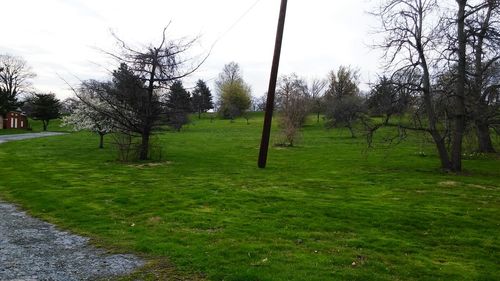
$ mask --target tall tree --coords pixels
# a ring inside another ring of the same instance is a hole
[[[499,110],[496,96],[500,88],[500,15],[500,2],[493,0],[484,0],[474,8],[478,11],[469,16],[465,22],[465,26],[467,37],[467,44],[470,49],[470,59],[472,62],[470,69],[469,81],[470,85],[470,94],[466,99],[468,111],[475,126],[478,143],[478,151],[486,153],[495,152],[490,133],[491,126],[500,121]]]
[[[230,63],[225,64],[215,83],[217,91],[220,95],[220,93],[225,84],[231,84],[235,83],[244,82],[242,75],[241,69],[238,63],[234,62],[230,62]]]
[[[198,113],[198,118],[201,119],[201,115],[202,113],[214,108],[211,91],[204,81],[200,79],[199,81],[198,79],[195,89],[193,90],[192,97],[192,102],[193,110]]]
[[[150,137],[159,127],[159,122],[162,112],[161,100],[160,96],[165,94],[173,82],[189,75],[196,71],[204,61],[206,57],[200,61],[187,56],[187,53],[196,41],[196,39],[190,40],[168,40],[167,35],[168,26],[163,29],[161,42],[156,45],[151,44],[143,49],[130,47],[127,43],[115,36],[121,48],[121,52],[115,53],[105,52],[127,67],[132,76],[130,76],[133,87],[131,88],[123,88],[124,92],[131,91],[137,92],[130,97],[140,97],[140,99],[129,99],[131,107],[126,107],[119,108],[112,104],[109,105],[115,106],[115,113],[122,111],[121,114],[114,114],[119,119],[124,119],[128,111],[133,111],[136,117],[140,122],[133,124],[129,124],[131,132],[139,133],[141,140],[139,155],[139,160],[145,160],[149,158]],[[114,120],[119,124],[127,124],[126,120]],[[142,83],[134,82],[135,78]]]
[[[9,111],[17,109],[21,104],[19,101],[19,95],[25,94],[31,85],[31,80],[36,77],[31,68],[23,58],[9,55],[8,54],[0,55],[0,114],[4,114]]]
[[[191,98],[189,93],[184,87],[181,81],[179,80],[173,83],[171,87],[168,95],[166,104],[167,108],[167,113],[169,125],[179,131],[184,124],[188,123],[189,120],[188,115],[192,110]]]
[[[380,17],[382,25],[382,32],[385,36],[384,40],[380,47],[384,49],[388,65],[399,77],[408,77],[407,81],[412,81],[419,76],[418,83],[408,83],[400,86],[406,87],[418,93],[421,101],[422,109],[415,111],[420,115],[417,122],[411,125],[405,124],[399,124],[399,128],[429,132],[436,146],[443,170],[461,172],[462,141],[465,129],[465,75],[467,67],[466,54],[466,35],[464,29],[466,19],[473,11],[466,11],[468,6],[466,0],[457,0],[452,21],[446,23],[454,29],[450,34],[449,40],[442,34],[443,28],[439,28],[444,21],[441,10],[436,0],[387,0],[382,5],[376,15]],[[451,127],[441,126],[439,115],[437,111],[438,92],[432,86],[433,66],[440,54],[446,53],[447,49],[452,51],[446,56],[457,63],[456,80],[452,101],[448,104],[449,118],[453,120]],[[449,137],[451,144],[449,151],[446,141]]]
[[[340,66],[337,72],[331,71],[328,78],[328,88],[325,94],[327,99],[341,99],[347,96],[354,96],[359,94],[359,86],[358,88],[359,80],[359,71],[347,66]]]
[[[372,115],[381,116],[385,117],[386,119],[390,119],[394,115],[401,115],[408,111],[411,100],[411,95],[406,89],[397,87],[397,83],[385,76],[381,76],[368,95],[367,105]]]
[[[31,105],[31,110],[30,117],[35,120],[41,120],[43,125],[43,130],[46,131],[49,124],[50,120],[56,119],[60,117],[60,108],[61,106],[59,101],[53,93],[47,94],[40,94],[36,93],[26,101]]]
[[[462,171],[462,146],[466,123],[466,110],[465,106],[466,92],[465,85],[466,87],[467,56],[466,52],[467,38],[465,28],[466,12],[467,0],[456,0],[457,5],[456,24],[457,43],[456,50],[456,56],[458,61],[456,85],[454,96],[454,126],[452,135],[451,150],[451,170],[456,171]]]
[[[281,131],[282,139],[280,144],[282,145],[293,146],[295,142],[300,129],[303,126],[310,111],[311,104],[307,86],[304,80],[300,78],[295,74],[281,76],[278,80],[276,96],[277,108],[280,114],[279,124]]]
[[[329,77],[329,84],[328,89],[325,95],[326,101],[325,117],[327,121],[326,125],[329,127],[345,127],[349,129],[352,137],[355,137],[355,127],[366,115],[367,111],[363,99],[360,95],[360,91],[358,86],[359,82],[359,76],[358,71],[349,67],[341,66],[337,72],[331,71]]]
[[[247,85],[243,79],[239,64],[232,62],[225,65],[216,82],[216,86],[219,99],[219,112],[223,117],[233,119],[238,116],[240,116],[251,107],[251,89],[249,85]]]
[[[8,112],[17,109],[22,103],[18,101],[17,96],[11,94],[6,90],[4,88],[0,87],[0,116],[4,115]]]
[[[324,96],[326,88],[327,84],[328,86],[328,81],[323,79],[313,79],[310,84],[308,88],[308,89],[312,104],[312,110],[315,114],[316,112],[317,119],[317,123],[319,123],[320,119],[320,114],[324,111],[325,107],[325,101]]]

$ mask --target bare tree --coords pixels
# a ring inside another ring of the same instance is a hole
[[[31,68],[23,58],[5,54],[0,55],[0,115],[19,106],[18,102],[20,94],[25,94],[31,85],[31,80],[36,77],[36,75]]]
[[[498,95],[500,87],[500,4],[497,0],[485,0],[474,7],[477,11],[468,17],[465,23],[467,38],[467,43],[470,50],[470,56],[473,63],[469,73],[470,79],[470,95],[466,101],[470,116],[475,126],[478,143],[478,151],[487,153],[491,152],[495,152],[490,134],[490,129],[492,125],[500,125],[500,119],[498,105]]]
[[[373,86],[367,98],[367,105],[372,116],[382,116],[386,120],[390,119],[394,115],[402,116],[403,114],[407,113],[411,103],[411,93],[404,88],[398,88],[395,82],[385,76],[381,76]]]
[[[252,106],[252,111],[257,112],[264,112],[265,110],[266,102],[267,98],[266,94],[268,93],[264,93],[264,95],[260,96],[252,96],[252,102],[251,100]]]
[[[328,84],[327,80],[321,79],[313,79],[309,85],[308,89],[312,104],[312,110],[317,116],[317,123],[319,123],[320,119],[320,114],[324,111],[324,107],[325,101],[324,99],[325,89]]]
[[[234,62],[230,62],[230,63],[225,64],[215,83],[217,92],[220,94],[222,92],[224,85],[236,83],[243,82],[243,79],[240,67],[238,63]]]
[[[78,106],[80,102],[77,97],[69,97],[61,101],[61,115],[66,116],[72,114]]]
[[[467,10],[467,0],[456,0],[456,8],[452,23],[454,30],[451,34],[452,41],[442,42],[443,37],[441,25],[443,18],[436,0],[389,0],[382,5],[376,15],[380,17],[382,25],[382,32],[386,37],[380,47],[384,49],[389,68],[402,77],[412,77],[411,81],[418,77],[417,83],[409,83],[401,86],[409,88],[413,91],[420,93],[420,97],[422,108],[414,112],[423,116],[418,116],[413,125],[399,124],[399,128],[429,132],[436,146],[441,162],[441,167],[446,170],[455,171],[461,171],[462,142],[466,124],[465,105],[465,87],[467,63],[466,58],[466,47],[465,20],[472,12]],[[451,102],[448,106],[449,116],[453,121],[451,126],[441,126],[437,109],[438,94],[432,86],[433,66],[441,54],[447,51],[451,51],[449,57],[457,62],[457,66],[455,81]],[[449,151],[446,142],[446,138],[450,133],[451,147]]]
[[[295,74],[291,74],[280,77],[277,88],[277,107],[280,114],[279,124],[281,129],[282,139],[278,144],[280,145],[293,146],[296,141],[297,136],[300,129],[303,126],[310,111],[310,97],[307,90],[307,86],[303,79],[301,79]]]
[[[116,36],[115,37],[120,48],[119,53],[105,52],[121,64],[121,73],[129,77],[124,77],[124,81],[128,81],[128,85],[124,83],[122,88],[114,89],[108,87],[105,91],[100,90],[96,91],[100,96],[114,107],[113,114],[107,114],[119,125],[130,132],[139,134],[141,139],[139,159],[144,160],[149,158],[150,137],[158,127],[162,111],[161,100],[160,96],[165,94],[173,82],[191,74],[199,68],[206,58],[187,57],[186,55],[197,39],[187,40],[167,40],[167,26],[163,30],[161,42],[155,46],[151,44],[144,48],[133,48]],[[131,110],[133,113],[135,122],[124,120]],[[120,73],[116,73],[114,79],[120,81]],[[110,93],[115,93],[114,99]],[[121,85],[119,82],[114,85]]]
[[[456,29],[457,39],[456,50],[453,50],[458,62],[457,69],[456,89],[454,95],[454,127],[452,131],[451,152],[451,161],[450,165],[452,171],[462,171],[462,147],[466,124],[466,109],[465,105],[466,91],[466,83],[467,57],[466,52],[467,38],[465,28],[466,12],[467,0],[456,0],[458,10],[456,16]]]

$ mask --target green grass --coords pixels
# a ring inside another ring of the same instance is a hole
[[[21,129],[0,129],[0,135],[7,135],[18,134],[31,133],[32,131]]]
[[[29,133],[35,133],[42,132],[43,130],[43,126],[42,122],[38,120],[34,120],[30,119],[29,122],[30,130],[22,129],[0,129],[0,135],[20,134]],[[53,132],[65,132],[70,131],[70,128],[65,127],[61,127],[61,122],[60,118],[55,120],[51,120],[49,123],[48,129],[46,130]]]
[[[464,160],[465,172],[461,175],[441,174],[433,146],[414,136],[396,147],[367,150],[363,139],[351,139],[345,130],[327,130],[312,121],[304,128],[299,146],[291,148],[270,148],[268,167],[263,170],[256,167],[262,118],[254,116],[248,126],[245,120],[230,121],[197,119],[180,133],[166,132],[157,137],[167,161],[156,163],[123,164],[116,161],[116,153],[109,145],[103,150],[97,149],[98,136],[85,133],[0,144],[0,158],[5,165],[0,166],[0,197],[19,204],[34,215],[81,234],[90,236],[97,245],[123,252],[134,252],[153,260],[167,259],[182,276],[205,277],[209,280],[500,280],[500,248],[498,237],[500,230],[500,163],[496,156]],[[161,264],[144,270],[161,271]],[[418,156],[423,151],[428,157]]]

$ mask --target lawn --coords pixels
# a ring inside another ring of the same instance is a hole
[[[164,132],[155,141],[162,146],[163,162],[123,163],[116,161],[116,153],[109,143],[104,150],[97,149],[98,137],[89,133],[78,133],[62,136],[0,144],[0,158],[5,165],[0,165],[0,197],[20,205],[32,214],[78,233],[92,237],[95,244],[119,252],[134,252],[153,262],[138,275],[146,274],[147,279],[166,272],[172,277],[214,280],[500,280],[500,245],[498,239],[500,231],[500,162],[497,156],[475,156],[464,160],[465,172],[461,175],[441,174],[433,146],[412,135],[404,143],[388,148],[380,145],[375,149],[368,149],[363,138],[352,139],[346,130],[328,130],[311,120],[304,129],[299,146],[291,148],[272,147],[269,152],[268,169],[258,169],[256,165],[262,119],[256,115],[247,126],[245,119],[232,123],[225,120],[196,120],[180,133]]]
[[[38,133],[43,131],[43,127],[42,122],[38,120],[34,120],[30,119],[29,122],[30,130],[20,129],[0,129],[0,135],[20,134],[29,133]],[[49,122],[48,131],[56,132],[60,132],[69,131],[69,128],[63,127],[61,127],[61,120],[57,119],[58,120],[52,120]]]
[[[33,131],[26,130],[22,129],[0,129],[0,135],[8,135],[17,134],[32,133]]]

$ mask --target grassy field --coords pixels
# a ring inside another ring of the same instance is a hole
[[[262,119],[254,117],[248,126],[243,119],[233,123],[223,120],[196,120],[180,133],[164,132],[155,140],[161,145],[164,161],[129,164],[116,161],[116,151],[108,144],[104,150],[97,149],[98,137],[89,133],[75,133],[70,135],[0,144],[0,197],[20,205],[34,215],[81,234],[92,237],[94,243],[114,251],[137,253],[153,262],[137,275],[147,279],[165,280],[177,278],[217,280],[500,280],[500,162],[497,156],[470,158],[464,161],[465,172],[461,175],[441,174],[433,146],[414,136],[396,147],[367,150],[363,138],[352,139],[346,130],[325,130],[322,125],[312,121],[304,128],[299,146],[291,148],[271,147],[267,168],[263,170],[256,167]]]
[[[16,134],[31,133],[32,131],[20,129],[0,129],[0,135],[9,135]]]
[[[41,121],[35,120],[31,120],[30,118],[29,123],[31,130],[17,129],[0,129],[0,135],[20,134],[29,133],[35,133],[42,132],[43,130],[43,126]],[[48,131],[58,132],[63,131],[69,131],[69,128],[61,127],[61,120],[57,119],[58,120],[52,120],[49,122]]]

